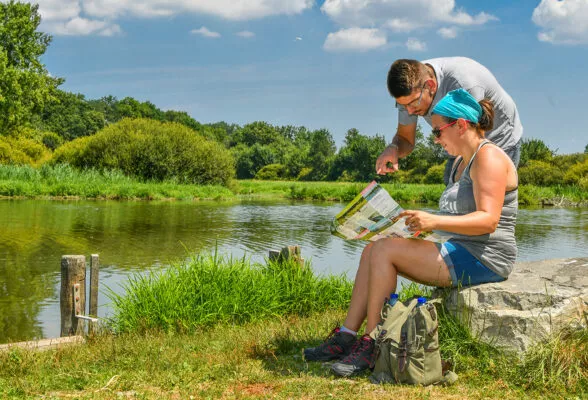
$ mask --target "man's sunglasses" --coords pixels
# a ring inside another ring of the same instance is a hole
[[[435,137],[436,138],[440,138],[442,131],[443,130],[455,124],[458,120],[456,120],[443,126],[438,128],[434,128],[432,131],[432,133]]]
[[[425,86],[426,88],[426,82],[422,85],[421,90],[421,92],[419,97],[411,102],[405,105],[400,104],[396,102],[395,105],[396,108],[402,107],[406,109],[406,107],[416,107],[420,106],[421,101],[424,91]]]

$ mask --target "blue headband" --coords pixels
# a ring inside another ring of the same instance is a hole
[[[465,90],[460,88],[456,90],[451,91],[444,96],[435,106],[432,113],[443,116],[455,119],[463,118],[464,119],[477,124],[482,113],[482,109],[481,107],[473,96]]]

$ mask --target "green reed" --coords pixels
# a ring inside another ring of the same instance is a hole
[[[173,180],[160,182],[149,181],[143,182],[126,176],[115,170],[99,171],[91,169],[80,171],[67,165],[60,164],[53,166],[45,165],[41,167],[0,165],[0,196],[21,197],[67,197],[113,199],[141,199],[152,200],[173,198],[178,199],[230,199],[236,196],[228,189],[221,186],[203,186],[179,184]]]
[[[238,324],[289,315],[306,315],[329,308],[345,308],[349,302],[352,284],[343,276],[330,276],[324,277],[315,275],[309,266],[301,267],[294,263],[278,263],[256,264],[245,258],[239,259],[215,255],[195,255],[192,261],[182,264],[176,264],[163,271],[146,274],[134,274],[123,287],[125,294],[119,295],[110,290],[109,296],[113,304],[114,314],[111,325],[119,332],[159,329],[166,331],[190,331],[200,326],[207,326],[219,323],[233,323]]]

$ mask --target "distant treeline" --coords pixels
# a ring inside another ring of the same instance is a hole
[[[326,129],[310,130],[302,126],[274,126],[262,120],[241,126],[224,122],[203,125],[183,111],[163,111],[148,101],[142,102],[130,97],[120,100],[112,96],[88,100],[81,94],[70,93],[59,89],[64,79],[52,77],[40,61],[51,40],[50,36],[37,30],[40,20],[37,5],[11,2],[0,4],[0,141],[0,164],[33,165],[66,163],[80,169],[118,170],[127,175],[147,180],[175,180],[179,183],[226,184],[234,177],[241,179],[329,181],[367,181],[375,178],[375,161],[386,145],[386,137],[378,134],[371,136],[360,133],[357,129],[348,129],[342,148],[337,149],[332,134]],[[588,189],[588,144],[582,153],[559,155],[538,139],[524,141],[519,175],[522,184],[548,185],[569,184]],[[445,159],[442,148],[435,144],[431,135],[425,137],[419,128],[413,153],[400,161],[400,171],[381,180],[408,183],[441,183]]]

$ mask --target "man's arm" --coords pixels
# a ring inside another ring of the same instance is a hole
[[[393,139],[391,144],[385,148],[385,149],[378,158],[376,164],[376,172],[381,175],[398,170],[398,160],[409,155],[413,150],[415,145],[416,131],[416,124],[404,125],[398,124],[397,132]],[[388,167],[388,163],[392,163],[392,167]]]

